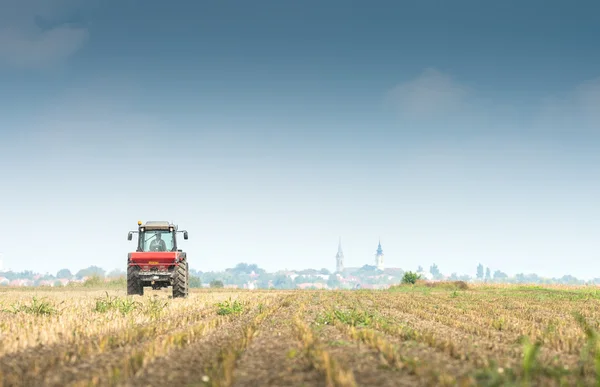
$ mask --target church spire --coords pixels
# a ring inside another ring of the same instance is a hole
[[[381,245],[380,237],[379,239],[378,247],[377,249],[377,253],[378,255],[382,255],[383,253]]]
[[[336,271],[341,273],[344,269],[344,257],[342,249],[341,241],[341,237],[339,237],[338,251],[336,255]]]
[[[384,261],[383,256],[384,256],[381,244],[380,237],[379,240],[375,261],[376,266],[379,270],[383,270],[384,268]]]

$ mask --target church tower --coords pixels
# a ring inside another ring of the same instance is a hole
[[[381,246],[381,242],[379,241],[378,247],[376,253],[375,261],[376,267],[380,270],[384,270],[384,256],[383,251]]]
[[[341,236],[340,238],[338,247],[338,251],[336,255],[336,271],[340,273],[344,272],[344,257],[341,245]]]

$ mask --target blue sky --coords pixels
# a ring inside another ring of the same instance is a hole
[[[134,248],[125,235],[140,220],[170,219],[189,231],[190,239],[184,245],[196,270],[220,270],[240,262],[256,263],[269,270],[313,267],[334,269],[338,238],[342,238],[347,267],[371,264],[380,237],[387,266],[411,270],[437,263],[441,271],[474,274],[478,263],[513,274],[535,272],[549,277],[570,274],[583,278],[600,277],[599,251],[600,210],[595,201],[599,196],[600,94],[599,5],[593,2],[530,1],[526,2],[428,1],[178,2],[176,6],[157,1],[4,0],[0,5],[0,113],[1,247],[5,268],[55,272],[63,266],[75,271],[93,264],[109,269],[125,267],[126,253]]]

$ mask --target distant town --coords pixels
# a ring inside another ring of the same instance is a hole
[[[528,274],[520,273],[511,277],[499,270],[492,271],[481,264],[474,267],[473,276],[466,274],[459,275],[455,273],[443,274],[436,264],[431,265],[427,270],[421,266],[412,270],[393,267],[385,268],[383,248],[380,241],[376,249],[372,265],[366,264],[360,267],[345,267],[342,245],[340,240],[335,258],[336,269],[333,273],[327,269],[280,270],[270,273],[255,264],[239,263],[235,267],[219,271],[204,272],[190,268],[190,288],[220,287],[225,288],[246,289],[385,289],[402,282],[405,273],[410,271],[421,279],[431,281],[453,281],[503,283],[540,284],[600,285],[600,277],[589,281],[584,281],[570,275],[565,275],[559,278],[545,278],[532,273]],[[56,274],[46,273],[36,273],[32,271],[14,272],[10,270],[4,270],[0,260],[0,287],[60,287],[85,285],[88,281],[119,282],[125,283],[126,273],[123,269],[116,269],[109,272],[98,266],[91,266],[73,273],[68,268],[60,269]]]

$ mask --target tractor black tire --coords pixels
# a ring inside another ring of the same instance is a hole
[[[189,292],[188,271],[188,266],[187,262],[181,262],[176,268],[175,270],[173,284],[172,288],[173,298],[186,298]]]
[[[186,290],[186,294],[189,295],[189,266],[186,261],[186,282],[187,286]]]
[[[139,268],[138,266],[128,266],[127,275],[127,295],[143,295],[144,290],[138,276]]]

